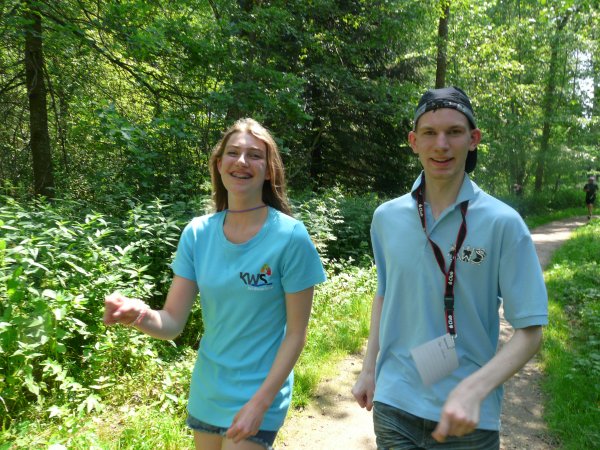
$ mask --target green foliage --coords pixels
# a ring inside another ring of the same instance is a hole
[[[373,212],[380,202],[376,194],[350,195],[345,194],[338,188],[321,191],[318,195],[311,193],[304,193],[294,198],[293,205],[294,213],[296,217],[304,222],[320,254],[325,261],[334,260],[348,261],[367,266],[371,264],[370,227]]]
[[[180,407],[173,411],[161,409],[155,404],[141,406],[136,393],[133,398],[137,403],[122,404],[117,407],[108,406],[100,412],[94,411],[93,420],[86,420],[80,417],[64,417],[52,424],[39,421],[23,422],[12,429],[0,434],[0,440],[10,446],[1,448],[22,449],[58,450],[75,449],[153,449],[181,450],[194,448],[191,432],[185,425],[185,418],[187,414],[185,407]],[[189,378],[189,368],[184,372],[170,371],[171,376]],[[136,384],[128,387],[131,392],[147,395],[139,389],[141,379]],[[149,380],[154,384],[156,380]]]
[[[523,184],[526,192],[535,189],[540,181],[544,191],[560,184],[572,185],[581,182],[584,171],[598,165],[598,149],[588,142],[597,140],[592,110],[595,104],[593,89],[583,87],[582,80],[594,76],[594,62],[598,57],[595,33],[589,28],[590,20],[598,20],[598,5],[584,0],[565,2],[543,2],[529,1],[519,2],[517,8],[513,2],[465,2],[451,7],[451,24],[455,31],[449,42],[449,83],[464,86],[471,95],[483,137],[476,176],[478,181],[489,191],[508,192],[513,183]],[[474,50],[465,52],[465,47]]]
[[[155,306],[164,298],[170,263],[180,232],[180,224],[166,215],[168,207],[157,201],[146,205],[135,205],[126,218],[117,220],[86,210],[85,205],[65,202],[53,206],[38,201],[26,208],[7,197],[1,197],[0,225],[0,397],[8,413],[2,416],[3,426],[30,414],[43,418],[59,417],[79,411],[90,412],[101,408],[108,393],[115,395],[120,390],[114,387],[118,378],[131,371],[139,370],[159,357],[174,358],[169,343],[156,343],[132,330],[118,327],[107,329],[101,324],[104,296],[115,290],[147,299]],[[198,339],[197,329],[181,337],[182,342]]]
[[[111,203],[133,196],[143,201],[166,194],[179,199],[208,190],[208,153],[224,129],[240,116],[254,116],[273,130],[282,149],[291,187],[328,188],[339,186],[358,195],[372,191],[390,196],[406,190],[419,169],[406,143],[415,103],[425,88],[432,86],[436,70],[437,23],[440,1],[343,1],[338,0],[247,2],[176,0],[163,4],[134,0],[120,3],[65,0],[60,2],[33,2],[42,17],[46,80],[49,92],[48,124],[58,196]],[[476,178],[489,191],[507,192],[515,181],[530,191],[542,177],[544,190],[560,183],[573,186],[587,169],[598,169],[598,101],[587,81],[597,84],[598,40],[593,25],[600,17],[597,2],[577,0],[565,2],[520,1],[518,9],[510,2],[457,2],[450,5],[447,84],[462,85],[472,97],[478,122],[484,133]],[[25,3],[12,0],[0,5],[0,34],[4,45],[0,60],[0,112],[4,125],[0,130],[0,184],[10,181],[11,193],[31,191],[32,159],[29,148],[28,101],[23,81],[22,53]],[[546,150],[540,154],[545,123],[548,130]],[[544,98],[553,71],[554,94]],[[536,174],[541,163],[545,173]]]
[[[569,241],[555,253],[550,269],[545,273],[550,302],[550,319],[545,335],[543,359],[547,377],[544,384],[548,402],[544,412],[550,428],[559,436],[565,449],[594,448],[600,436],[600,415],[598,407],[600,400],[600,292],[598,286],[598,274],[600,270],[600,222],[594,221],[579,229]]]
[[[500,199],[514,208],[526,219],[532,216],[547,216],[566,211],[570,211],[563,217],[567,217],[578,214],[582,215],[585,213],[584,196],[583,191],[571,188],[563,188],[555,191],[551,191],[540,193],[527,193],[522,196],[499,196]]]
[[[369,331],[370,307],[375,292],[376,276],[374,267],[360,268],[347,265],[331,264],[328,268],[328,282],[317,287],[306,346],[295,368],[295,380],[293,406],[298,407],[305,406],[314,393],[319,382],[341,355],[359,352]]]

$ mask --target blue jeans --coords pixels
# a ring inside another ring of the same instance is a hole
[[[397,408],[375,401],[373,411],[374,428],[376,436],[377,450],[427,450],[431,449],[440,450],[499,450],[499,431],[477,429],[470,434],[460,437],[448,436],[445,442],[441,443],[434,440],[431,434],[437,425],[437,422],[420,418]]]
[[[190,415],[188,415],[186,422],[188,427],[195,431],[212,434],[217,434],[224,437],[227,431],[227,428],[219,427],[208,424],[197,419]],[[272,446],[275,440],[278,431],[259,430],[259,431],[256,435],[248,437],[245,440],[256,443],[262,446],[267,450],[273,450]]]

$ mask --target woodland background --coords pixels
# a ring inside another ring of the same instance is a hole
[[[341,351],[357,351],[367,334],[374,275],[369,246],[369,226],[373,209],[385,199],[405,193],[419,172],[419,163],[406,143],[415,105],[426,88],[457,84],[470,95],[483,136],[474,181],[515,207],[524,217],[577,207],[575,214],[584,214],[582,186],[590,174],[600,174],[600,3],[596,0],[288,0],[110,0],[0,0],[0,448],[36,448],[53,441],[75,448],[183,448],[191,443],[183,427],[190,369],[202,328],[199,305],[194,310],[184,334],[172,342],[155,341],[124,327],[105,328],[101,322],[104,295],[117,289],[161,307],[171,278],[169,265],[183,224],[210,209],[209,153],[225,129],[239,117],[252,116],[272,130],[282,151],[295,215],[304,221],[323,258],[330,281],[317,290],[307,346],[296,371],[295,407],[306,403],[318,382],[323,362]],[[577,359],[592,362],[577,372],[585,379],[596,379],[600,371],[600,337],[581,346],[593,355]],[[598,289],[591,287],[585,297],[595,310],[588,339],[598,334]],[[597,262],[587,269],[590,287],[597,282]],[[574,431],[594,443],[596,434]],[[600,386],[584,398],[600,398]],[[514,184],[525,187],[522,195],[514,193]],[[598,410],[595,402],[582,417]],[[597,252],[589,250],[590,260],[597,261]]]
[[[292,188],[314,189],[340,186],[349,191],[397,194],[407,190],[419,167],[406,142],[415,105],[425,88],[454,84],[465,89],[473,101],[479,127],[485,132],[475,179],[494,193],[509,193],[514,182],[536,192],[557,188],[560,183],[584,182],[587,171],[598,171],[600,90],[599,5],[597,0],[400,1],[320,0],[284,1],[239,0],[107,1],[64,0],[60,1],[4,0],[0,3],[0,179],[7,194],[28,193],[83,199],[104,204],[124,198],[183,198],[209,192],[207,158],[220,133],[238,118],[251,115],[271,129],[280,142]]]

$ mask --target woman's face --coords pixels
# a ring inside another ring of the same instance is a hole
[[[265,143],[248,132],[239,131],[232,134],[228,140],[221,157],[217,161],[217,166],[224,185],[230,195],[238,195],[246,197],[256,197],[261,200],[264,181],[269,179],[269,174],[267,168],[267,147]]]

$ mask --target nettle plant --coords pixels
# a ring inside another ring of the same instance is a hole
[[[320,194],[308,193],[301,194],[292,204],[295,216],[304,222],[324,262],[331,265],[335,261],[357,262],[361,265],[369,266],[371,253],[370,244],[370,225],[373,213],[380,201],[375,194],[366,194],[359,196],[346,196],[338,187],[322,191]]]
[[[65,415],[78,410],[92,411],[101,407],[103,398],[118,393],[114,385],[123,374],[143,368],[150,360],[155,360],[167,344],[152,340],[134,330],[122,327],[106,328],[102,323],[103,301],[106,294],[118,289],[126,294],[159,302],[165,290],[164,283],[170,276],[169,264],[180,233],[180,225],[165,214],[165,206],[158,201],[144,206],[135,206],[124,219],[115,220],[98,213],[85,211],[85,206],[70,202],[51,205],[35,202],[26,208],[10,198],[2,197],[0,213],[0,394],[2,426],[6,426],[19,417],[33,412],[51,417]]]

